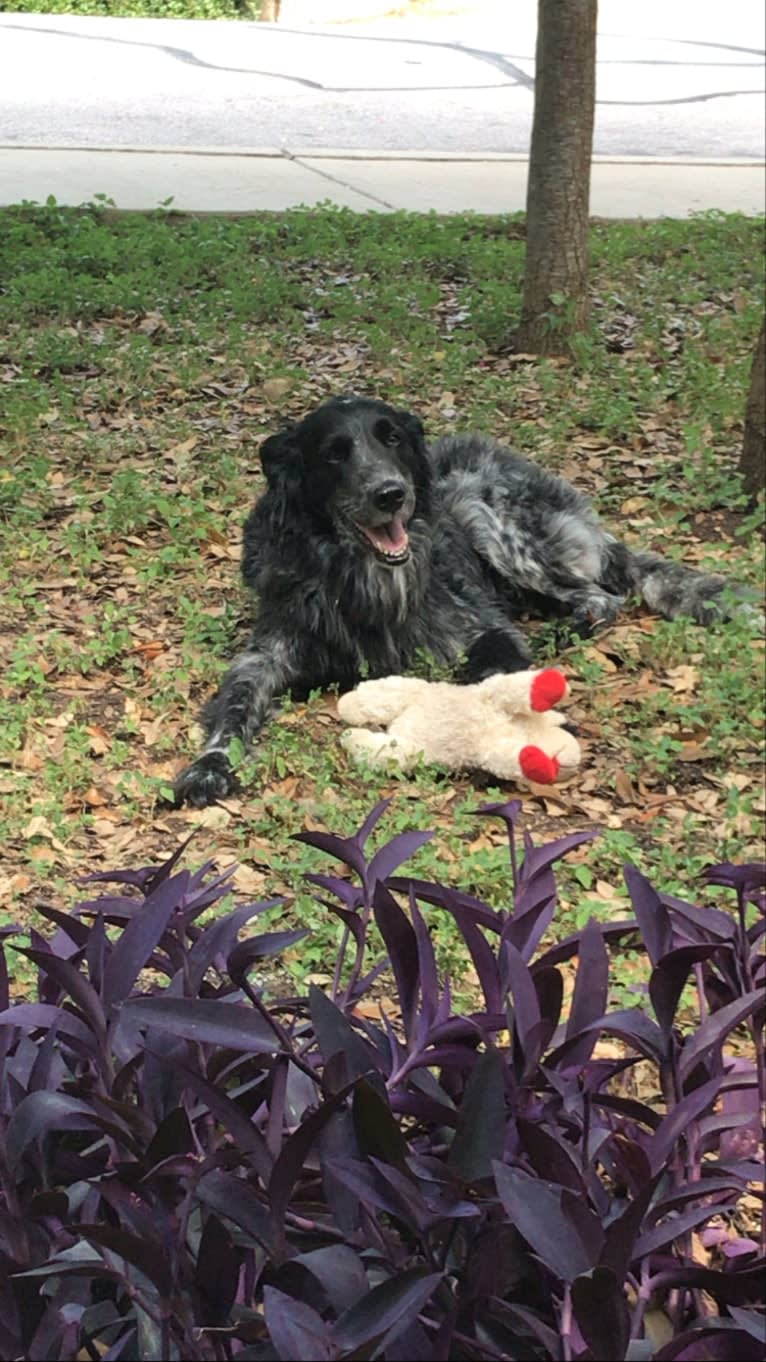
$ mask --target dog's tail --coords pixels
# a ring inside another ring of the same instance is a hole
[[[705,573],[666,559],[654,553],[635,551],[610,537],[606,545],[601,583],[610,591],[621,595],[638,594],[650,609],[665,618],[687,617],[699,624],[705,625],[743,613],[757,617],[759,613],[752,602],[752,595],[744,588],[719,575]]]

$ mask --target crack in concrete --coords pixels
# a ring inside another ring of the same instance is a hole
[[[308,163],[307,159],[295,155],[286,148],[282,148],[281,153],[282,157],[305,169],[308,173],[317,175],[350,191],[370,200],[371,202],[384,207],[395,212],[395,206],[381,197],[358,187],[341,178]]]

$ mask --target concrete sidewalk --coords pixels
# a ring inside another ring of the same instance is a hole
[[[0,148],[0,205],[54,198],[59,204],[77,206],[103,193],[122,210],[148,211],[171,199],[173,209],[189,212],[253,212],[329,202],[362,211],[511,212],[525,209],[527,157],[487,153],[482,154],[324,150],[238,149],[237,153],[218,149],[86,149],[8,146]],[[596,158],[592,167],[591,212],[595,218],[682,217],[705,209],[756,214],[764,212],[765,184],[762,162],[680,161],[645,158]]]

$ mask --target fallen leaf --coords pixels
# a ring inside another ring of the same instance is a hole
[[[265,380],[261,385],[261,389],[265,397],[270,401],[275,401],[284,396],[292,388],[292,381],[284,377],[273,377]]]
[[[615,789],[618,796],[623,803],[634,804],[637,798],[630,776],[623,769],[618,769],[615,774]]]
[[[700,680],[700,674],[697,668],[686,664],[667,669],[666,676],[674,693],[687,693],[695,690]]]

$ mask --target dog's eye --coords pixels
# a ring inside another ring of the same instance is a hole
[[[379,441],[384,445],[390,447],[397,447],[401,442],[401,437],[399,432],[390,424],[384,421],[379,423],[375,430],[375,433]]]
[[[327,447],[325,451],[325,456],[328,461],[332,463],[339,463],[344,461],[348,458],[351,451],[351,442],[345,439],[340,437],[331,442]]]

